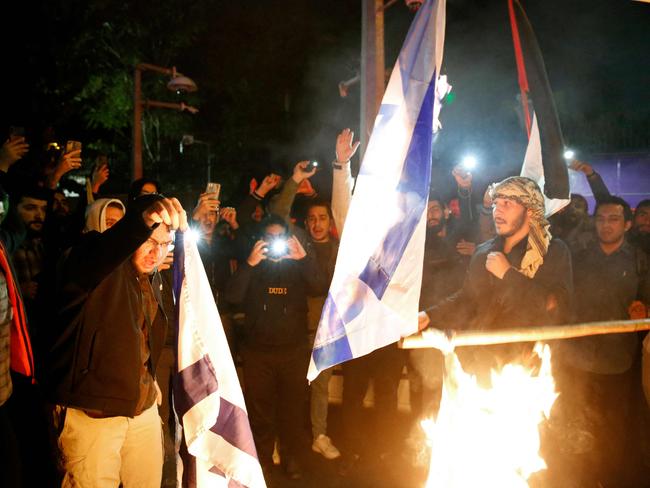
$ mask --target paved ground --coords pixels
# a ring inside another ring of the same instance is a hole
[[[275,466],[267,478],[267,485],[271,488],[295,488],[299,487],[320,488],[418,488],[423,486],[426,473],[412,465],[414,458],[403,442],[396,442],[389,453],[377,452],[377,433],[371,434],[366,431],[367,426],[360,426],[359,433],[362,438],[362,444],[367,447],[345,476],[339,473],[343,464],[348,464],[348,458],[344,456],[336,460],[330,461],[311,451],[309,431],[305,429],[304,449],[299,458],[303,471],[303,477],[299,480],[288,480],[281,466]],[[341,436],[340,406],[330,404],[329,433],[335,445]],[[397,438],[406,439],[412,420],[409,414],[400,413],[394,424],[390,428],[394,429]],[[165,468],[164,488],[175,487],[173,464],[167,462]],[[369,417],[372,413],[372,409],[368,409]]]

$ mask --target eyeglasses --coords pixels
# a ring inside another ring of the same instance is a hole
[[[155,249],[165,251],[174,242],[172,241],[160,242],[150,237],[143,245],[148,253]]]

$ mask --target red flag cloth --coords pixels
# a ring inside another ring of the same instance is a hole
[[[34,377],[34,365],[32,348],[27,326],[26,316],[20,292],[15,281],[12,269],[7,256],[7,252],[3,244],[0,241],[0,268],[4,274],[7,284],[9,298],[13,313],[10,340],[10,366],[13,371],[33,379]]]
[[[528,100],[529,85],[525,67],[523,54],[519,32],[514,10],[513,0],[508,0],[508,6],[511,26],[518,74],[518,79],[520,87],[521,95],[522,108],[528,136],[530,139],[531,123],[531,119],[529,111]]]

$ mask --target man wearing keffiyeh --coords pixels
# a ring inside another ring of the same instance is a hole
[[[497,236],[479,245],[472,257],[466,281],[459,291],[420,314],[420,329],[431,326],[441,329],[468,329],[479,330],[567,323],[570,318],[570,307],[572,291],[572,272],[570,254],[566,245],[561,240],[552,238],[549,229],[549,224],[545,218],[544,197],[536,183],[527,177],[510,177],[490,187],[490,194],[493,204],[493,217]],[[516,358],[522,351],[521,345],[468,348],[459,352],[474,366],[477,373],[488,372],[492,368]]]

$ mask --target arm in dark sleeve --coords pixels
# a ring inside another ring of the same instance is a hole
[[[284,184],[281,191],[272,197],[269,203],[269,213],[277,215],[281,217],[288,222],[290,221],[290,213],[292,205],[293,205],[298,188],[298,184],[290,177]]]
[[[330,281],[328,272],[317,260],[313,252],[307,251],[307,255],[301,261],[301,268],[302,276],[307,286],[308,296],[322,296],[327,294],[329,287]]]
[[[101,234],[93,232],[88,234],[78,245],[73,247],[63,265],[63,275],[66,282],[72,281],[84,289],[90,290],[95,287],[116,268],[131,256],[151,235],[152,229],[146,226],[141,216],[137,211],[130,215],[128,214],[112,227]]]
[[[241,304],[245,300],[253,272],[253,268],[245,260],[240,263],[236,272],[229,278],[225,291],[225,300],[233,304]]]
[[[573,290],[573,282],[571,256],[567,247],[563,242],[556,239],[552,242],[542,265],[533,279],[527,277],[513,268],[507,271],[502,280],[503,302],[515,309],[523,305],[530,310],[539,311],[540,316],[546,315],[555,323],[566,323],[570,321]]]
[[[610,197],[611,195],[600,174],[595,171],[591,175],[586,178],[596,201],[604,199]]]
[[[248,194],[236,209],[237,213],[237,218],[240,228],[245,228],[252,227],[255,223],[253,220],[252,215],[254,212],[257,205],[262,205],[263,200],[259,198],[256,198],[254,194]]]
[[[475,253],[471,259],[468,273],[462,288],[433,306],[425,310],[430,319],[432,327],[443,329],[451,328],[462,329],[467,328],[470,321],[475,315],[476,311],[476,292],[477,285],[475,277],[479,269],[485,267],[485,255],[479,255]]]

